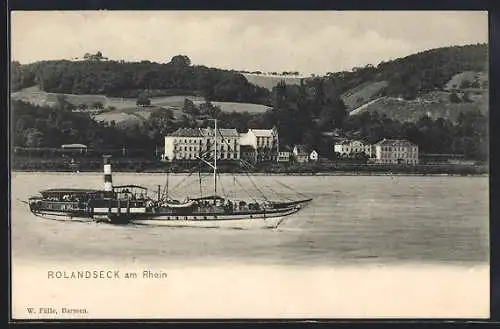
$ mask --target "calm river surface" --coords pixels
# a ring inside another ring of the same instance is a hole
[[[272,183],[277,180],[313,198],[311,204],[300,212],[287,218],[277,230],[257,230],[253,231],[218,229],[118,226],[101,223],[69,223],[35,218],[21,201],[45,188],[64,187],[102,188],[103,176],[98,173],[14,173],[11,186],[12,204],[12,254],[14,260],[79,261],[111,261],[142,262],[167,261],[199,264],[222,261],[259,264],[298,265],[325,265],[367,263],[469,263],[489,263],[489,224],[488,177],[353,176],[256,176],[253,180],[268,196],[273,190],[283,195],[281,186]],[[160,174],[145,174],[113,173],[114,184],[139,184],[156,191],[158,184],[165,185],[165,176]],[[243,196],[254,186],[249,179],[239,175],[236,180],[231,176],[223,176],[221,188],[230,196]],[[200,195],[199,185],[193,183],[185,188],[178,187],[172,192],[182,199],[187,195]],[[178,175],[170,177],[169,188],[175,187],[185,176]],[[187,182],[198,180],[197,176]]]

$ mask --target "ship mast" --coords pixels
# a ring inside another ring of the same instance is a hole
[[[214,144],[213,142],[214,148],[214,160],[213,164],[210,162],[198,156],[197,158],[206,164],[213,168],[214,191],[214,204],[216,204],[217,186],[217,120],[215,119],[208,119],[210,120],[214,120],[215,124],[214,125]],[[211,154],[209,145],[207,148],[207,152]],[[206,131],[209,131],[208,127]]]
[[[217,119],[214,119],[215,124],[214,125],[214,130],[215,128],[214,135],[215,139],[214,144],[214,149],[215,147],[214,154],[214,168],[213,166],[214,172],[214,204],[216,204],[217,186]]]

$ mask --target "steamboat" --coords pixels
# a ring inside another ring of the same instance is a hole
[[[213,170],[213,194],[206,196],[200,195],[199,197],[187,196],[183,201],[169,197],[168,184],[168,174],[163,194],[159,184],[155,198],[147,187],[136,185],[113,185],[110,156],[103,156],[104,164],[104,189],[85,189],[67,188],[47,189],[39,192],[40,196],[30,197],[27,202],[32,213],[39,217],[51,219],[70,221],[89,221],[108,222],[114,224],[127,224],[217,228],[221,227],[246,229],[261,228],[277,228],[284,218],[296,213],[313,199],[308,197],[283,184],[280,184],[303,197],[299,199],[279,199],[271,200],[264,195],[259,199],[254,197],[250,200],[241,200],[221,195],[218,191],[217,152],[217,139],[223,136],[217,131],[217,121],[215,121],[214,146],[213,150],[206,152],[209,156],[213,152],[212,162],[199,156],[200,163],[210,166]],[[200,172],[199,184],[201,189],[202,181]],[[188,176],[195,172],[191,171]]]

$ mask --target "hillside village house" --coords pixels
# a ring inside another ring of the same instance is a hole
[[[293,156],[295,161],[299,163],[305,163],[309,162],[310,154],[307,149],[305,145],[295,145],[293,151]]]
[[[309,155],[309,160],[313,162],[319,161],[318,160],[318,158],[319,156],[317,152],[318,151],[312,150]]]
[[[344,140],[339,142],[334,145],[334,152],[340,154],[341,157],[347,157],[351,156],[355,154],[364,153],[371,158],[373,156],[372,145],[366,144],[359,140]]]
[[[194,160],[211,150],[213,150],[212,139],[214,135],[214,129],[210,128],[181,128],[171,134],[165,137],[165,151],[162,157],[165,161],[182,160]],[[239,135],[235,129],[219,129],[219,137],[217,139],[217,159],[225,160],[236,159],[240,159]]]
[[[410,164],[414,165],[419,163],[419,153],[418,146],[414,144],[407,140],[401,139],[384,139],[374,144],[374,162],[382,164]]]
[[[291,153],[288,148],[286,148],[282,150],[279,150],[277,158],[277,162],[279,163],[282,162],[280,163],[286,162],[284,163],[290,162],[291,158]]]

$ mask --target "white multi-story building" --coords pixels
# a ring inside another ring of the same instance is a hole
[[[235,160],[240,159],[240,153],[239,134],[236,129],[226,129],[222,128],[218,129],[217,142],[217,158],[224,160]],[[200,129],[200,132],[204,138],[207,146],[206,148],[207,152],[210,149],[213,153],[214,145],[214,135],[215,129],[208,127],[210,128],[206,128]]]
[[[206,143],[204,143],[204,139],[199,129],[182,128],[165,137],[165,147],[164,158],[166,161],[181,160],[193,160],[200,156],[206,149]]]
[[[373,155],[373,150],[372,145],[363,143],[362,141],[356,140],[345,140],[340,142],[339,142],[334,145],[334,152],[340,154],[340,156],[350,156],[354,154],[364,153],[371,158]]]
[[[239,134],[239,144],[242,146],[250,146],[255,152],[255,157],[257,161],[261,161],[276,160],[278,151],[278,133],[276,128],[271,129],[250,129],[245,133]]]
[[[419,163],[419,153],[418,146],[407,140],[401,139],[384,139],[374,144],[374,155],[375,157],[374,162],[382,164],[410,164],[414,165]]]
[[[214,129],[210,128],[199,128],[195,129],[189,128],[181,128],[171,134],[165,137],[165,149],[163,158],[167,161],[180,160],[195,160],[205,155],[213,157],[214,149]],[[239,133],[234,129],[219,129],[217,141],[217,158],[223,160],[235,160],[240,158]]]

